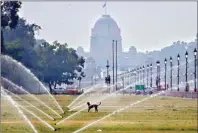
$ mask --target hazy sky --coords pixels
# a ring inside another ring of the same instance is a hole
[[[121,30],[122,42],[124,50],[127,51],[130,46],[134,46],[140,51],[149,51],[159,49],[172,44],[172,42],[178,40],[183,41],[187,41],[194,40],[196,35],[197,23],[197,9],[196,2],[107,2],[107,13],[111,15],[113,19],[117,22]],[[42,28],[37,38],[42,38],[50,42],[57,40],[62,43],[67,42],[70,47],[76,48],[81,45],[85,50],[85,51],[89,51],[91,30],[95,22],[105,11],[101,6],[105,3],[101,1],[99,2],[65,2],[61,1],[57,2],[51,2],[23,2],[22,8],[20,11],[20,15],[24,17],[31,23],[33,22],[41,26]]]

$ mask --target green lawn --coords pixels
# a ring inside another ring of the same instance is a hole
[[[156,97],[132,107],[114,115],[90,127],[82,132],[85,133],[92,133],[97,132],[98,129],[103,130],[100,132],[109,133],[173,133],[197,133],[197,99],[187,99],[167,97]],[[57,129],[56,133],[70,133],[82,127],[95,120],[99,119],[115,110],[120,108],[120,106],[127,105],[131,103],[141,99],[146,96],[122,95],[118,95],[113,97],[109,98],[102,102],[98,113],[92,112],[88,113],[87,110],[82,112],[70,119],[59,125],[54,125],[62,119],[57,116],[50,111],[41,104],[32,99],[27,96],[19,96],[26,99],[29,100],[28,101],[52,116],[57,119],[56,121],[52,121],[42,114],[33,108],[26,105],[26,103],[22,102],[16,98],[13,98],[19,103],[26,107],[30,110],[35,112],[37,115]],[[1,116],[1,124],[3,133],[32,133],[33,131],[18,113],[16,109],[5,99],[1,99],[1,107],[2,111]],[[67,106],[67,105],[73,101],[75,97],[69,96],[59,95],[61,96],[54,96],[66,113],[61,115],[65,118],[76,111],[69,112]],[[33,123],[39,133],[51,133],[55,131],[52,131],[39,121],[31,115],[24,111],[27,116]],[[52,100],[50,100],[49,96],[41,95],[42,96],[36,95],[40,99],[46,103],[50,107],[60,112]],[[78,100],[78,102],[85,102],[92,99],[102,97],[100,96],[85,96]]]

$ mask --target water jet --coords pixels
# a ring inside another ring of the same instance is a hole
[[[1,55],[1,68],[3,71],[2,75],[7,78],[11,81],[15,83],[18,83],[19,86],[22,86],[27,89],[29,93],[35,93],[33,94],[42,93],[42,94],[45,93],[45,94],[47,93],[52,100],[53,98],[53,100],[58,108],[62,113],[64,112],[63,110],[55,99],[50,93],[48,89],[44,86],[32,72],[21,63],[9,56],[5,55]],[[15,73],[12,72],[14,71]],[[13,75],[14,74],[16,75]],[[36,88],[38,89],[35,89]]]
[[[47,105],[42,101],[35,96],[31,94],[22,87],[19,87],[19,86],[15,84],[11,81],[3,77],[1,77],[1,81],[3,86],[6,86],[5,90],[6,89],[10,89],[10,88],[14,90],[18,90],[17,91],[19,90],[26,94],[29,94],[32,98],[36,100],[42,104],[51,111],[55,114],[59,116],[60,118],[60,114],[59,114],[54,110]]]
[[[20,105],[17,105],[20,107],[35,117],[49,128],[53,130],[55,129],[49,124],[45,121],[43,120],[32,112]]]
[[[10,101],[12,105],[16,108],[20,115],[21,113],[22,116],[32,129],[33,129],[34,133],[38,133],[38,131],[37,131],[32,123],[23,112],[12,98],[2,89],[2,86],[1,89],[1,95],[6,97],[8,101]]]
[[[23,101],[27,104],[36,109],[43,114],[52,120],[54,120],[54,118],[53,118],[38,108],[27,101],[18,96],[10,91],[9,90],[3,89],[5,91],[12,94],[13,95]]]

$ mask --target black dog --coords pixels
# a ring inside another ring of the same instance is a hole
[[[90,109],[95,108],[95,112],[98,112],[98,107],[101,103],[101,102],[98,104],[92,104],[91,106],[90,102],[87,102],[88,107],[88,111],[89,113]]]

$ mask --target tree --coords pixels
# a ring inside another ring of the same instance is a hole
[[[28,24],[24,18],[19,18],[18,13],[20,7],[21,9],[21,2],[15,1],[2,1],[1,4],[1,13],[2,11],[1,18],[1,38],[2,40],[1,47],[2,52],[11,56],[22,63],[34,73],[40,79],[49,85],[50,91],[52,91],[52,87],[55,88],[57,84],[63,84],[61,83],[69,84],[73,84],[73,80],[82,78],[85,76],[82,70],[84,66],[85,61],[83,57],[79,57],[74,49],[68,48],[67,44],[61,44],[56,41],[51,45],[45,41],[40,45],[35,47],[36,41],[34,36],[36,31],[40,30],[42,28],[35,24]]]
[[[35,68],[36,70],[35,66],[34,66],[37,59],[35,50],[34,49],[35,43],[36,45],[36,40],[34,36],[36,31],[40,30],[41,28],[41,27],[35,24],[28,24],[24,18],[19,18],[18,23],[16,28],[11,30],[9,27],[3,29],[4,35],[5,52],[4,53],[23,63],[26,67],[31,68]]]
[[[61,44],[56,41],[51,45],[48,43],[44,43],[42,44],[37,52],[37,53],[39,56],[40,61],[39,59],[38,65],[39,71],[41,71],[43,77],[42,77],[45,83],[47,83],[50,89],[50,92],[52,92],[52,88],[55,89],[57,84],[61,85],[62,83],[67,84],[73,84],[73,80],[79,78],[79,77],[83,77],[85,76],[83,72],[82,71],[82,67],[83,69],[85,60],[81,57],[78,57],[75,50],[67,47],[69,45],[65,44]],[[77,74],[80,73],[80,75]]]
[[[21,47],[19,41],[20,40],[15,40],[17,41],[8,42],[5,49],[6,49],[6,54],[9,55],[10,55],[17,60],[22,60],[23,58],[24,52],[24,48]]]
[[[17,1],[1,1],[1,52],[4,53],[5,51],[4,42],[3,29],[7,27],[10,27],[10,29],[14,29],[16,27],[19,17],[17,13],[18,13],[19,9],[20,7],[21,9],[21,2]]]

